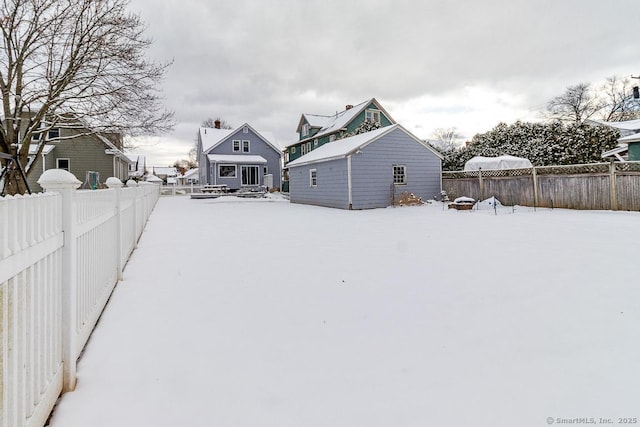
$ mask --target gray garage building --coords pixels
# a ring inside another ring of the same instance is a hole
[[[439,195],[442,187],[441,174],[442,155],[400,125],[395,124],[386,127],[326,144],[289,163],[290,202],[346,209],[365,209],[391,206],[394,198],[407,191],[426,200]]]

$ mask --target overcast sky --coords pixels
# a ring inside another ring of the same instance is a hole
[[[375,96],[394,119],[420,138],[431,138],[434,129],[456,126],[466,139],[491,129],[501,121],[536,120],[550,98],[562,93],[567,86],[582,82],[600,85],[609,76],[627,77],[640,75],[639,0],[322,0],[131,0],[130,11],[139,14],[148,26],[147,35],[155,40],[149,58],[158,61],[174,60],[163,85],[167,108],[174,111],[177,126],[171,134],[137,140],[135,153],[147,155],[147,165],[166,166],[187,155],[201,122],[208,118],[220,117],[235,127],[247,122],[256,129],[273,133],[282,147],[292,142],[301,113],[331,114]]]

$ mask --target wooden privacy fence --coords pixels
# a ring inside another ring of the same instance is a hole
[[[74,390],[76,382],[76,362],[122,273],[123,267],[134,249],[149,216],[159,197],[159,187],[151,184],[137,186],[134,181],[128,181],[126,189],[117,178],[108,178],[108,190],[75,191],[82,184],[71,174],[62,170],[47,170],[38,181],[47,192],[26,196],[11,196],[0,199],[0,427],[43,426],[60,393]]]
[[[554,208],[562,208],[592,210],[617,210],[640,211],[640,162],[612,162],[580,165],[550,166],[519,169],[454,172],[443,172],[443,188],[451,199],[462,196],[466,196],[481,200],[494,196],[503,204],[508,206],[517,205]]]

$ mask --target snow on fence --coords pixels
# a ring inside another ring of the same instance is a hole
[[[462,172],[443,172],[443,188],[451,199],[466,196],[481,200],[494,196],[505,205],[514,205],[592,210],[619,210],[640,211],[640,162],[613,162],[580,165],[552,166],[503,170],[486,170]]]
[[[131,180],[126,188],[114,177],[108,180],[109,190],[75,191],[82,183],[66,171],[53,170],[44,172],[39,182],[47,192],[28,196],[9,196],[0,199],[0,427],[40,426],[44,424],[60,393],[74,390],[76,381],[76,362],[122,273],[122,269],[134,249],[149,216],[159,197],[159,187],[154,185],[137,185]]]

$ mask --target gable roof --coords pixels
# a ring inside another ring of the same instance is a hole
[[[349,108],[330,116],[307,114],[302,114],[297,129],[298,134],[301,130],[302,126],[305,121],[313,128],[321,128],[318,132],[312,136],[305,138],[288,145],[290,146],[295,145],[303,141],[324,136],[338,131],[346,127],[350,123],[372,103],[390,120],[392,124],[396,123],[388,113],[374,97]]]
[[[207,153],[224,142],[233,134],[239,131],[246,126],[250,129],[262,140],[276,152],[281,153],[281,148],[277,146],[274,135],[269,132],[259,132],[247,123],[245,123],[234,129],[222,129],[203,127],[199,129],[200,140],[202,141],[202,152]]]
[[[427,144],[426,144],[399,124],[393,124],[393,125],[377,129],[372,131],[335,141],[329,144],[325,144],[303,156],[287,164],[287,167],[303,166],[308,164],[333,160],[347,157],[371,143],[396,130],[400,130],[408,136],[435,154],[438,158],[443,159],[441,154]]]

